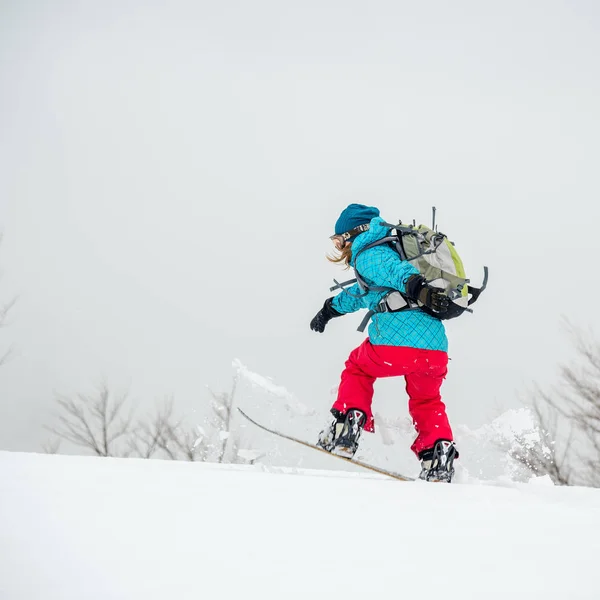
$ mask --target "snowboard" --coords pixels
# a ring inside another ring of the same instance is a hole
[[[253,419],[238,407],[238,410],[245,419],[259,428],[281,438],[285,439],[323,453],[331,457],[351,463],[360,467],[386,476],[401,481],[415,481],[415,478],[405,476],[364,462],[335,455],[314,444],[305,441],[290,435],[285,434],[277,430],[267,427]]]

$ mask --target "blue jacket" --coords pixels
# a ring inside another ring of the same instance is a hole
[[[405,346],[448,352],[448,343],[443,322],[417,309],[413,309],[392,313],[375,313],[368,330],[371,343],[375,345]],[[383,225],[383,221],[379,216],[371,220],[369,230],[359,235],[352,244],[352,253],[351,266],[355,267],[368,285],[385,286],[404,292],[406,279],[411,275],[419,272],[408,262],[401,259],[397,252],[385,244],[367,250],[356,259],[358,252],[367,245],[388,235],[391,231]],[[360,288],[357,283],[334,297],[332,307],[342,314],[354,312],[362,308],[374,309],[387,292],[369,292],[363,297]]]

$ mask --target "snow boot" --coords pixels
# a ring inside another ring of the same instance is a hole
[[[358,449],[358,442],[366,421],[366,415],[363,411],[356,409],[349,409],[346,414],[342,413],[336,409],[331,410],[334,418],[330,425],[324,430],[319,435],[317,446],[339,456],[351,459]]]
[[[438,440],[435,444],[433,448],[423,451],[420,454],[422,469],[418,479],[433,482],[444,482],[451,483],[454,473],[453,461],[458,455],[454,442],[446,440]]]

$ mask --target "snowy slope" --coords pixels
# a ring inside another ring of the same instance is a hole
[[[0,452],[0,596],[1,600],[160,599],[258,598],[263,599],[395,598],[444,599],[544,598],[600,599],[600,578],[597,567],[600,550],[600,490],[525,484],[454,485],[398,482],[365,473],[302,470],[146,460],[37,455]]]

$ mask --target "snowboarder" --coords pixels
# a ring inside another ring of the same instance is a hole
[[[357,283],[335,296],[327,299],[310,324],[312,330],[322,333],[330,319],[364,308],[376,309],[385,294],[382,287],[398,289],[408,298],[430,309],[428,314],[417,307],[397,312],[376,312],[369,327],[369,337],[350,354],[342,373],[337,398],[331,409],[333,420],[320,434],[317,445],[337,455],[352,458],[356,452],[362,430],[374,432],[374,422],[371,408],[376,378],[404,376],[409,399],[408,408],[418,434],[411,448],[421,462],[420,478],[429,481],[451,481],[454,473],[453,460],[458,457],[445,407],[440,395],[440,388],[447,373],[448,343],[443,322],[431,315],[431,311],[441,315],[449,309],[449,299],[437,288],[431,287],[413,266],[387,244],[377,245],[358,253],[368,245],[389,234],[377,208],[358,204],[351,204],[340,214],[331,237],[337,251],[329,260],[350,267],[355,267],[369,287],[366,295]]]

